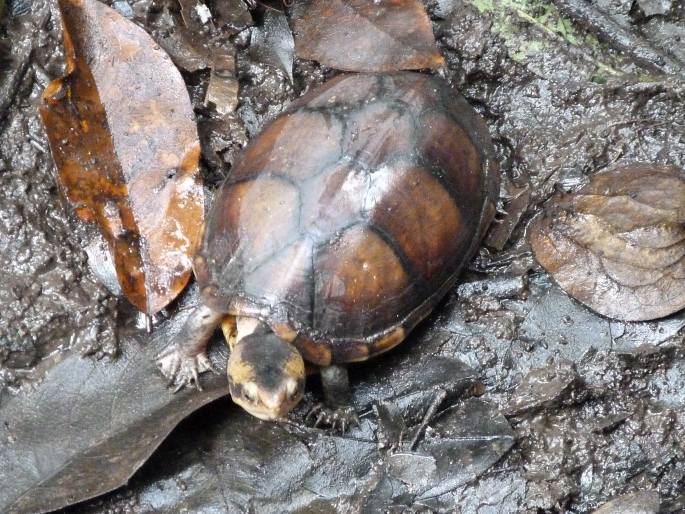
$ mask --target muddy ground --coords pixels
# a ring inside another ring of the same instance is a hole
[[[302,407],[284,424],[267,424],[248,417],[224,397],[208,404],[183,421],[123,488],[61,511],[65,513],[222,512],[592,512],[685,512],[685,312],[655,322],[625,323],[605,319],[564,295],[532,258],[525,236],[526,226],[556,189],[575,190],[601,169],[634,162],[685,165],[685,5],[679,0],[470,0],[426,0],[440,48],[448,62],[441,74],[486,118],[503,169],[502,215],[458,286],[396,353],[354,368],[354,403],[362,413],[362,423],[344,436],[306,426],[303,415],[321,394],[314,379]],[[145,333],[145,322],[103,285],[89,264],[87,249],[98,242],[93,230],[76,222],[59,195],[37,108],[43,87],[62,72],[61,35],[55,3],[47,0],[14,0],[8,5],[1,43],[12,58],[0,60],[0,242],[3,276],[0,287],[0,434],[5,450],[23,436],[12,430],[21,400],[49,386],[52,367],[73,355],[100,372],[141,356],[194,299],[193,289],[155,320],[152,336]],[[336,73],[315,63],[295,60],[291,81],[281,59],[255,47],[271,40],[260,27],[264,17],[231,7],[216,46],[237,53],[236,73],[240,86],[238,110],[224,115],[202,103],[210,71],[176,28],[183,22],[175,1],[120,1],[114,6],[147,29],[181,67],[195,105],[203,147],[203,171],[210,191],[228,172],[237,152],[265,122],[304,90]],[[413,447],[407,442],[426,408],[442,392],[446,392],[439,413]],[[80,434],[79,420],[53,428],[50,417],[39,421],[48,437]],[[0,466],[4,491],[20,475]],[[37,460],[55,449],[35,443]],[[218,341],[212,358],[226,359]],[[86,490],[73,501],[94,496]],[[214,15],[222,8],[210,2]],[[149,381],[162,380],[151,371]]]

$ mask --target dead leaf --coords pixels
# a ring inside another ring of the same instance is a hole
[[[588,185],[573,194],[559,195],[531,227],[529,237],[536,258],[569,295],[607,317],[633,321],[656,319],[685,308],[685,173],[678,168],[643,165],[634,165],[596,174]]]
[[[212,64],[212,58],[207,31],[195,32],[186,27],[181,15],[167,4],[161,3],[159,15],[151,17],[148,28],[155,36],[155,40],[167,53],[178,68],[189,73],[210,68]]]
[[[242,0],[210,0],[209,5],[216,24],[231,35],[234,35],[254,24],[249,11],[247,3]]]
[[[509,400],[505,410],[505,414],[512,416],[535,412],[544,408],[550,408],[557,407],[564,402],[571,403],[574,399],[574,393],[578,388],[580,379],[573,363],[562,358],[558,361],[547,365],[545,367],[532,369],[524,376]]]
[[[41,112],[62,189],[81,219],[97,222],[112,251],[120,285],[129,301],[143,312],[154,314],[172,301],[185,286],[190,276],[191,260],[200,238],[204,215],[204,196],[198,168],[200,150],[193,112],[183,80],[169,58],[142,29],[96,0],[59,0],[63,18],[67,76],[51,83],[45,90]]]
[[[430,20],[422,4],[417,0],[302,0],[294,3],[292,10],[296,53],[298,57],[317,61],[327,66],[342,70],[362,72],[384,72],[428,68],[438,68],[444,64],[444,59],[436,47]]]
[[[201,33],[207,30],[214,30],[214,25],[212,21],[212,14],[211,12],[205,3],[199,0],[178,0],[181,10],[181,16],[185,27],[193,33]]]
[[[292,71],[295,45],[291,31],[284,13],[276,9],[264,8],[262,25],[253,29],[250,46],[250,57],[255,60],[271,66],[284,72],[292,84],[293,80]]]
[[[213,105],[217,113],[223,116],[236,110],[238,103],[238,98],[239,86],[235,71],[235,57],[232,53],[220,50],[215,50],[214,61],[205,97],[205,106]]]
[[[437,480],[420,489],[418,500],[429,505],[435,501],[436,510],[444,505],[439,504],[439,497],[474,479],[493,466],[515,443],[515,433],[506,419],[492,403],[479,398],[470,398],[459,404],[453,405],[443,411],[431,424],[431,433],[418,445],[417,453],[432,456],[435,460]]]
[[[501,251],[509,240],[514,230],[517,226],[529,205],[531,196],[531,190],[528,186],[521,188],[511,187],[510,195],[505,204],[505,209],[506,213],[498,222],[491,225],[488,231],[484,242],[486,246]]]
[[[30,390],[14,395],[6,391],[0,394],[0,512],[7,514],[33,514],[50,511],[97,496],[123,485],[148,458],[177,424],[193,411],[227,393],[226,375],[213,374],[203,378],[204,391],[184,390],[174,395],[156,375],[154,356],[180,331],[187,316],[180,315],[159,327],[151,341],[140,334],[122,339],[120,358],[110,363],[82,358],[76,349],[65,354],[57,354],[43,362],[45,378]],[[225,364],[226,348],[222,345],[214,345],[212,354],[218,368]]]
[[[629,494],[625,494],[611,500],[592,512],[591,514],[627,514],[631,513],[654,514],[661,512],[669,512],[670,510],[661,510],[661,502],[659,492],[651,490],[645,490]]]

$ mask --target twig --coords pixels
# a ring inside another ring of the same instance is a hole
[[[31,42],[18,49],[13,47],[14,61],[13,69],[7,74],[7,78],[4,84],[0,84],[0,122],[3,121],[8,109],[17,93],[19,87],[29,67],[33,48]]]
[[[631,57],[634,62],[653,72],[669,74],[684,72],[685,64],[669,56],[655,48],[645,39],[632,33],[617,23],[601,10],[583,0],[554,0],[555,5],[564,14],[584,26],[591,32],[618,50]]]
[[[447,396],[447,392],[443,389],[438,389],[434,398],[426,412],[426,413],[422,421],[410,443],[409,448],[410,451],[414,449],[420,437],[423,433],[428,424],[431,421],[437,410]]]

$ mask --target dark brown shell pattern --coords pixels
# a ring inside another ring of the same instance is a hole
[[[308,361],[321,365],[362,360],[398,344],[454,284],[460,269],[473,254],[494,212],[499,176],[486,126],[466,101],[437,78],[418,73],[404,72],[384,75],[341,75],[304,95],[273,121],[249,144],[215,198],[195,268],[205,304],[221,312],[258,317],[269,323],[277,334],[295,343]]]

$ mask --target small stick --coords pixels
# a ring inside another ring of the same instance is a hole
[[[410,451],[414,449],[420,437],[435,414],[437,410],[447,396],[447,392],[443,389],[438,389],[434,398],[428,408],[420,425],[411,441],[409,448]]]
[[[600,9],[582,0],[554,0],[554,4],[561,12],[584,26],[600,39],[605,41],[615,48],[631,57],[633,61],[653,72],[669,74],[682,73],[685,63],[666,54],[665,49],[656,47],[646,40],[621,26]]]

